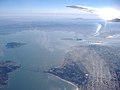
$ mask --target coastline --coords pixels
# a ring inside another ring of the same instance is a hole
[[[47,73],[47,74],[55,77],[69,84],[70,84],[76,88],[76,90],[79,90],[78,86],[71,82],[61,78],[60,77],[50,73]]]

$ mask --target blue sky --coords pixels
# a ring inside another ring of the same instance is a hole
[[[6,14],[17,14],[15,13],[21,14],[30,13],[28,14],[33,13],[52,13],[57,12],[55,13],[61,12],[59,13],[71,12],[69,11],[73,12],[73,9],[69,9],[65,7],[68,5],[86,5],[90,7],[114,7],[116,8],[117,6],[117,9],[120,4],[120,0],[0,0],[0,10],[1,14],[5,15]]]

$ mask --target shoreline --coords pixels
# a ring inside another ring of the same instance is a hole
[[[50,73],[46,73],[49,75],[51,75],[61,80],[62,81],[66,82],[66,83],[70,84],[76,88],[76,90],[79,90],[78,86],[71,82],[61,78],[60,77]]]

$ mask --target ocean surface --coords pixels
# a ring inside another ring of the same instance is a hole
[[[8,84],[0,89],[1,90],[75,90],[76,88],[72,85],[61,80],[51,75],[49,75],[43,72],[44,71],[52,67],[60,66],[64,59],[65,54],[69,49],[70,48],[79,45],[85,40],[89,40],[89,38],[94,38],[93,36],[97,29],[99,24],[101,23],[105,24],[101,21],[93,20],[86,20],[75,18],[60,18],[32,17],[0,17],[0,60],[3,61],[8,60],[15,61],[16,63],[21,65],[21,68],[9,74],[9,77]],[[113,34],[119,36],[119,23],[109,23],[106,30],[104,32],[104,28],[101,28],[101,33],[106,33],[105,34],[98,37],[95,38],[107,37],[105,36],[111,35]],[[26,45],[20,46],[22,47],[12,48],[6,48],[5,44],[12,42],[26,43]],[[84,40],[82,41],[77,41],[78,38]],[[109,32],[114,31],[114,33]],[[115,27],[117,28],[112,28]]]

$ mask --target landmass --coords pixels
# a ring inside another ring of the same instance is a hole
[[[63,38],[60,40],[65,40],[74,41],[72,40],[77,41],[82,41],[84,39],[78,38]]]
[[[9,42],[11,43],[7,43],[6,46],[8,48],[13,48],[20,47],[24,45],[26,45],[26,43],[22,43],[14,42]]]
[[[75,85],[81,90],[120,90],[120,49],[119,47],[103,45],[86,45],[82,46],[77,46],[70,49],[71,50],[67,52],[65,58],[63,62],[60,66],[54,68],[50,68],[50,69],[43,72],[54,75],[69,82],[74,84]]]
[[[18,68],[20,68],[20,65],[16,65],[16,63],[12,61],[3,61],[1,62],[0,63],[0,87],[5,86],[3,85],[7,85],[7,82],[9,78],[8,74],[11,72],[12,72]]]

